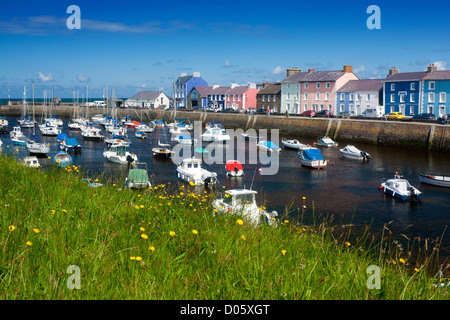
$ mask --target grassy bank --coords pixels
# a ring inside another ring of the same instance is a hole
[[[336,239],[329,224],[318,224],[312,227],[281,219],[278,228],[263,226],[255,228],[238,216],[213,216],[209,195],[184,188],[171,191],[169,186],[157,185],[144,192],[134,192],[124,189],[124,185],[107,184],[100,188],[90,188],[82,179],[77,167],[67,170],[55,167],[44,172],[19,165],[14,158],[0,156],[0,299],[259,299],[448,299],[448,291],[434,286],[436,282],[426,274],[432,260],[429,256],[411,266],[407,253],[390,249],[387,255],[385,244],[369,243],[367,237],[351,244],[346,234]],[[380,289],[368,289],[371,274],[367,272],[370,265],[376,265],[380,271]],[[80,289],[68,288],[67,283],[74,284],[71,266],[77,266],[80,273]]]

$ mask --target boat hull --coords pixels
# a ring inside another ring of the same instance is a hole
[[[450,188],[450,176],[441,175],[427,174],[419,174],[419,179],[421,183],[423,183],[437,186],[442,187],[446,187]]]

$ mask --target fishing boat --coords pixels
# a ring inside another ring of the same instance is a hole
[[[338,146],[338,143],[337,143],[327,136],[325,136],[317,140],[317,142],[313,144],[320,146],[327,147],[329,147]]]
[[[178,165],[176,170],[178,178],[190,184],[195,185],[211,185],[217,183],[217,175],[215,172],[211,172],[201,167],[202,162],[200,159],[194,158],[186,158]]]
[[[205,132],[201,135],[202,141],[211,142],[225,142],[230,140],[230,136],[224,132],[224,130],[218,127],[214,127],[210,128],[207,128]]]
[[[38,159],[36,156],[28,156],[23,159],[23,164],[26,166],[34,168],[39,168],[40,166]]]
[[[119,144],[114,144],[110,146],[110,148],[103,152],[103,155],[108,161],[119,164],[136,164],[138,161],[137,155],[129,151],[129,145],[127,144],[117,143]]]
[[[318,169],[326,167],[328,162],[327,159],[326,161],[318,148],[311,147],[309,148],[303,149],[298,152],[299,157],[300,159],[300,163],[304,166]]]
[[[421,183],[422,183],[443,187],[450,187],[450,176],[446,175],[435,174],[421,173],[419,175],[419,179]]]
[[[99,141],[104,139],[104,136],[100,134],[101,129],[93,127],[94,126],[83,126],[81,129],[81,134],[84,139],[89,140],[95,141]]]
[[[190,145],[195,144],[197,143],[197,139],[194,139],[187,135],[180,134],[182,135],[177,135],[173,140],[180,144]]]
[[[147,166],[146,163],[139,163],[137,164],[138,168],[136,168],[130,169],[128,175],[126,179],[126,184],[127,188],[138,189],[148,188],[151,187],[151,183],[148,176]],[[139,165],[145,165],[145,169],[141,168],[139,168]]]
[[[70,153],[81,153],[82,146],[80,145],[76,139],[77,138],[64,138],[60,143],[60,149],[65,152]]]
[[[372,157],[368,153],[359,149],[352,145],[347,145],[347,146],[339,150],[343,156],[344,157],[351,159],[362,160],[368,160]]]
[[[147,138],[147,134],[143,131],[138,130],[138,131],[135,132],[135,137],[141,139],[145,139]]]
[[[405,179],[404,179],[396,173],[393,179],[389,179],[382,183],[380,187],[385,194],[389,194],[392,196],[403,200],[412,199],[420,200],[423,195],[418,189],[413,186]]]
[[[225,168],[227,172],[226,174],[233,177],[239,177],[243,175],[244,175],[244,173],[242,165],[240,161],[236,160],[230,160],[226,162]]]
[[[72,162],[72,157],[67,153],[63,151],[57,153],[56,154],[53,158],[54,162],[59,166],[61,167],[65,167],[69,166]]]
[[[281,150],[282,149],[271,141],[261,140],[257,143],[257,148],[260,149],[266,150],[269,152],[280,152]]]
[[[309,146],[300,142],[296,139],[291,139],[289,140],[285,138],[282,138],[282,144],[284,148],[291,149],[297,149],[295,150],[303,149]]]
[[[252,224],[257,225],[261,223],[266,223],[272,226],[276,226],[278,213],[275,210],[270,213],[257,205],[255,197],[257,193],[256,191],[247,189],[232,189],[225,191],[224,198],[214,200],[212,205],[215,210],[215,215],[226,214],[235,214],[240,215],[243,219],[251,222]]]

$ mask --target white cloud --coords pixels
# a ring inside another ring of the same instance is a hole
[[[444,61],[437,61],[433,63],[436,68],[437,66],[437,70],[446,70],[446,62]]]
[[[271,73],[274,75],[276,75],[280,74],[284,72],[284,69],[279,66],[277,66],[277,67],[273,69]]]
[[[224,64],[224,67],[232,67],[233,66],[230,62],[229,60],[226,60]]]
[[[361,65],[361,66],[355,69],[354,72],[356,74],[358,74],[364,72],[366,69],[364,65]]]
[[[50,72],[46,77],[43,73],[39,72],[38,71],[38,76],[40,80],[44,82],[48,82],[53,81],[53,76]]]
[[[81,74],[77,76],[77,79],[81,82],[86,82],[90,81],[90,78],[84,75],[85,74]]]

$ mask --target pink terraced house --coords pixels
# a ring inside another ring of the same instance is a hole
[[[235,110],[239,110],[240,109],[245,110],[251,108],[256,108],[256,96],[259,91],[254,83],[249,83],[249,86],[240,86],[233,84],[230,90],[226,92],[225,101],[225,108],[231,108]]]
[[[307,110],[312,110],[316,111],[324,110],[328,110],[336,115],[336,91],[350,80],[356,80],[360,79],[352,72],[352,66],[345,65],[342,70],[332,71],[316,71],[313,69],[309,69],[308,72],[301,72],[301,69],[293,68],[287,70],[287,77],[282,82],[282,97],[281,112],[288,112],[292,114],[299,114]]]

